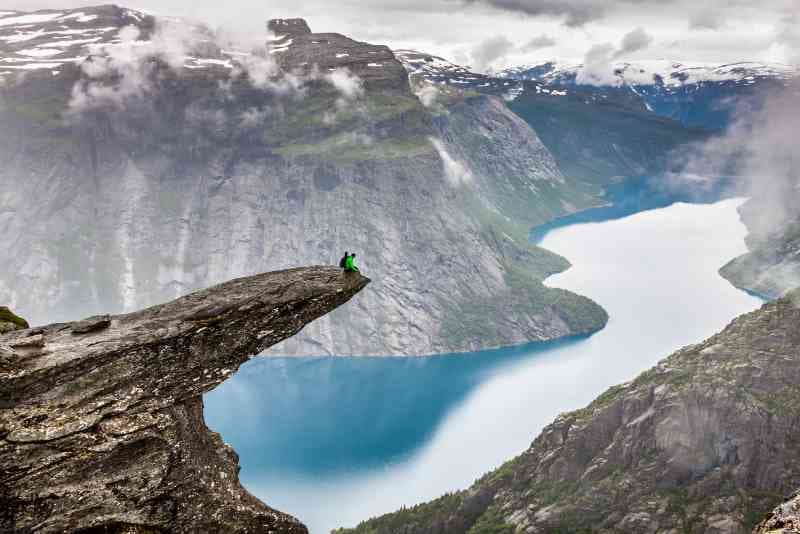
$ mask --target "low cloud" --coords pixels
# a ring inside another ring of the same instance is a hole
[[[426,83],[419,88],[415,93],[425,107],[430,108],[435,107],[438,101],[440,94],[440,92],[436,85]]]
[[[706,9],[690,13],[688,23],[690,29],[701,30],[717,30],[721,29],[724,23],[724,16],[722,12],[712,9]]]
[[[451,156],[442,140],[434,137],[429,137],[429,140],[437,151],[442,161],[444,176],[450,185],[457,186],[468,184],[474,182],[474,177],[468,168],[462,163]]]
[[[470,56],[472,60],[472,65],[475,70],[479,72],[485,72],[491,68],[493,64],[504,58],[510,52],[514,50],[514,45],[506,36],[500,35],[485,40],[480,43],[471,50]]]
[[[695,191],[701,186],[730,189],[734,194],[751,197],[753,201],[744,205],[741,212],[751,235],[751,244],[771,240],[800,223],[800,153],[796,136],[797,126],[800,122],[800,85],[796,84],[768,95],[764,101],[740,101],[736,110],[736,119],[723,134],[693,147],[683,155],[683,169],[666,182],[671,187]],[[773,265],[770,251],[765,263],[757,267],[743,263],[739,266],[745,270],[747,276],[764,283],[774,290],[788,289],[800,286],[800,271],[794,258],[789,257]],[[782,251],[776,250],[778,260]]]
[[[786,220],[800,216],[800,153],[796,136],[797,126],[800,122],[800,85],[795,84],[766,96],[764,101],[740,101],[734,114],[735,119],[725,133],[692,148],[683,155],[682,171],[672,177],[673,183],[680,185],[688,180],[696,184],[698,180],[713,185],[732,175],[736,177],[734,186],[737,193],[758,198],[764,207],[758,217],[754,217],[752,230],[759,235],[780,229]]]
[[[788,63],[796,66],[800,66],[800,8],[796,11],[787,13],[781,21],[778,28],[777,45],[783,49],[784,60]]]
[[[582,26],[588,22],[602,18],[607,12],[606,2],[602,0],[463,0],[468,4],[481,4],[490,6],[501,10],[515,12],[533,16],[541,16],[564,17],[564,25],[572,27]]]
[[[615,57],[615,47],[609,43],[592,46],[585,56],[583,66],[577,74],[576,80],[577,84],[602,86],[611,85],[618,85],[620,80],[618,76],[614,74],[613,61]]]
[[[615,71],[615,61],[631,54],[647,49],[652,44],[653,38],[642,28],[638,28],[624,35],[618,48],[609,43],[599,44],[590,48],[584,58],[584,63],[576,78],[577,83],[585,85],[608,86],[620,85],[622,81],[620,77]],[[652,78],[638,81],[646,82],[652,82]]]
[[[648,48],[652,44],[653,38],[642,28],[637,28],[624,36],[621,42],[620,48],[615,52],[614,57],[616,58],[620,58]]]
[[[202,25],[160,18],[152,35],[145,35],[135,25],[120,29],[119,42],[95,47],[88,59],[80,65],[84,77],[73,86],[69,109],[74,113],[100,108],[123,108],[130,99],[142,98],[153,90],[161,67],[180,72],[191,58],[211,58],[220,64],[228,63],[229,73],[227,78],[219,81],[220,93],[224,98],[233,99],[232,82],[244,78],[255,88],[281,95],[290,95],[296,98],[303,98],[308,81],[319,78],[316,68],[302,74],[283,72],[266,49],[265,40],[244,39],[229,32],[215,33]],[[331,80],[348,98],[358,91],[356,78],[333,73]],[[220,50],[237,50],[230,56],[220,56]]]
[[[119,107],[130,98],[140,97],[151,88],[151,74],[155,66],[149,59],[153,58],[154,47],[143,45],[139,40],[141,33],[137,27],[129,26],[122,29],[119,34],[120,43],[105,46],[80,65],[86,78],[76,83],[72,89],[69,107],[72,112],[81,112],[91,108],[108,107]],[[114,77],[113,83],[108,81]]]
[[[520,51],[524,53],[535,51],[541,49],[555,46],[558,43],[555,39],[547,35],[542,35],[532,39],[520,47]]]
[[[364,94],[363,84],[362,80],[357,76],[353,74],[346,68],[339,68],[325,75],[325,79],[337,89],[345,100],[353,100]]]

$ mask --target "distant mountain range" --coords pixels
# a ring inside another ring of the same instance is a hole
[[[723,129],[729,123],[734,104],[745,98],[759,97],[766,90],[779,88],[800,75],[798,69],[788,65],[744,62],[720,65],[712,64],[687,64],[662,60],[631,63],[616,63],[607,67],[613,74],[605,85],[581,83],[580,75],[585,65],[558,61],[509,68],[490,75],[472,72],[468,67],[461,66],[439,57],[409,50],[397,50],[396,55],[412,74],[421,76],[431,83],[453,85],[514,100],[525,92],[534,93],[543,97],[563,97],[577,92],[583,99],[614,104],[649,111],[663,117],[675,120],[688,127],[715,130]]]

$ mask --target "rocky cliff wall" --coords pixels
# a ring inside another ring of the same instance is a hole
[[[800,293],[796,292],[733,321],[725,330],[703,342],[682,349],[631,382],[610,388],[585,409],[564,414],[543,430],[526,452],[478,480],[471,488],[419,506],[365,522],[351,532],[390,533],[524,532],[529,533],[576,532],[653,533],[657,532],[748,533],[769,510],[800,485],[798,368],[800,353]],[[794,510],[791,503],[776,511],[767,526],[788,525]]]
[[[238,458],[235,452],[204,424],[202,395],[229,377],[245,361],[274,344],[299,332],[305,325],[348,301],[366,286],[370,279],[329,267],[310,267],[268,273],[234,280],[158,306],[124,315],[96,316],[79,322],[54,324],[0,335],[0,532],[105,532],[150,534],[155,532],[306,533],[305,527],[297,520],[266,506],[244,490],[238,482]]]

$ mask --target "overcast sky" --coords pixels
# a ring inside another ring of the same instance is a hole
[[[200,19],[213,27],[234,28],[241,31],[261,32],[265,19],[277,17],[304,17],[316,32],[338,31],[363,41],[387,44],[394,48],[415,48],[482,69],[495,68],[556,58],[580,62],[592,48],[604,47],[617,60],[668,59],[686,62],[730,62],[746,60],[797,63],[800,58],[800,0],[223,0],[130,0],[128,7],[141,8],[155,13]],[[0,0],[0,8],[27,10],[89,6],[100,3],[96,0]]]

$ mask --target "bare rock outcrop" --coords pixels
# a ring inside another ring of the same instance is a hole
[[[778,506],[769,514],[767,518],[756,527],[753,532],[755,534],[796,534],[800,533],[800,490]]]
[[[470,489],[366,522],[348,533],[455,534],[465,532],[511,532],[533,534],[558,532],[743,534],[751,531],[782,498],[800,488],[800,364],[800,290],[733,321],[725,330],[703,342],[681,349],[632,381],[609,389],[586,408],[562,415],[544,429],[527,451],[476,482]],[[756,533],[797,532],[797,499],[780,506]]]
[[[126,315],[93,317],[87,320],[16,331],[0,337],[0,532],[250,532],[306,533],[305,527],[295,519],[268,507],[244,490],[238,482],[238,456],[203,421],[202,395],[222,382],[250,357],[298,332],[308,323],[343,304],[367,285],[370,279],[329,267],[311,267],[272,272],[235,280],[181,298],[171,302]]]

